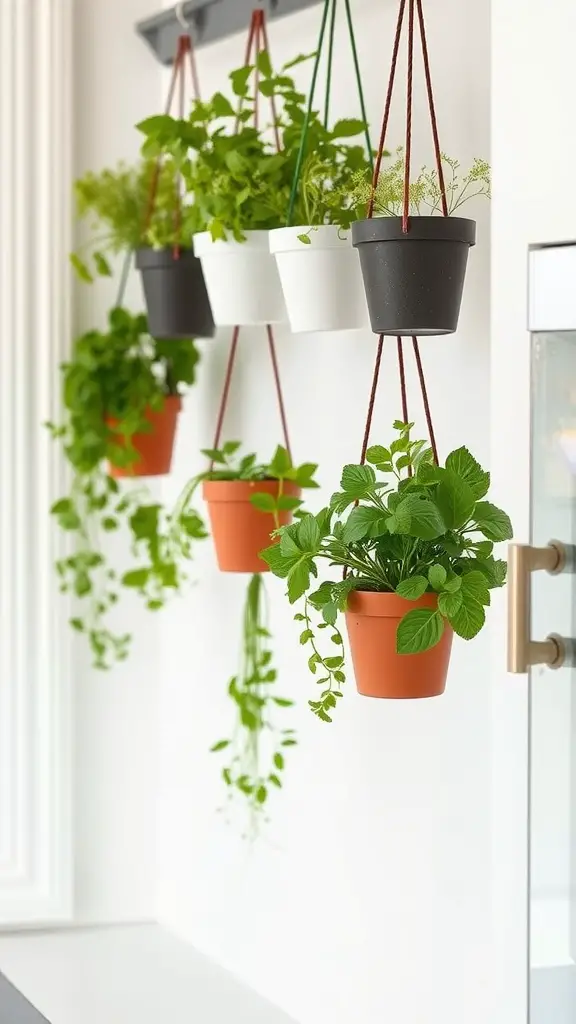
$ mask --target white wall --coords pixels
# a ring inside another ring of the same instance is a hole
[[[218,574],[209,542],[192,567],[197,586],[161,623],[160,696],[161,770],[158,803],[159,914],[162,922],[218,960],[302,1024],[394,1021],[403,1024],[483,1024],[487,1018],[487,980],[489,944],[490,706],[487,635],[471,646],[456,642],[446,697],[423,703],[379,703],[357,697],[351,677],[336,721],[331,727],[314,720],[305,703],[314,690],[280,581],[270,580],[272,623],[282,688],[297,697],[300,705],[292,718],[302,741],[288,763],[285,788],[269,806],[272,820],[265,839],[250,850],[215,812],[222,798],[218,761],[207,748],[224,733],[232,715],[224,691],[234,668],[245,579]],[[318,508],[336,486],[342,464],[358,459],[376,343],[371,334],[295,337],[279,335],[280,359],[296,458],[320,462],[323,491],[313,501]],[[441,453],[466,442],[483,462],[489,451],[489,221],[487,205],[478,207],[478,246],[472,251],[460,329],[456,337],[424,340],[422,350]],[[467,164],[476,155],[489,156],[489,4],[441,0],[426,7],[442,146]],[[226,433],[266,456],[280,435],[263,335],[241,334],[241,359]],[[211,440],[228,339],[225,335],[206,345],[201,385],[180,426],[176,464],[164,494],[175,496],[185,479],[203,466],[198,450]],[[353,7],[374,135],[381,116],[396,7],[359,0]],[[319,6],[270,26],[273,59],[278,63],[314,48],[320,14]],[[238,37],[200,51],[199,62],[204,93],[226,86],[226,72],[240,64],[244,41]],[[375,418],[374,441],[386,441],[400,405],[390,341]],[[336,60],[333,115],[357,115],[352,68],[341,31]],[[420,72],[415,91],[415,166],[431,158],[430,133]],[[389,140],[394,145],[401,143],[404,92],[399,92]],[[410,410],[423,430],[421,406],[410,365]]]
[[[572,186],[576,147],[575,135],[566,129],[573,110],[572,43],[576,30],[576,10],[571,0],[496,0],[492,5],[492,157],[494,170],[494,196],[492,206],[492,466],[495,500],[505,502],[514,522],[516,539],[526,542],[529,537],[530,399],[529,358],[530,339],[527,333],[527,246],[532,243],[576,238],[576,197]],[[494,603],[494,661],[493,684],[494,738],[493,902],[497,977],[496,1007],[498,1023],[522,1024],[526,1021],[527,755],[527,677],[507,678],[504,672],[505,624],[503,594]],[[565,683],[547,684],[536,691],[534,747],[535,786],[533,867],[535,872],[534,956],[537,963],[561,962],[560,944],[565,939],[553,904],[564,881],[563,900],[568,899],[565,871],[559,872],[559,856],[565,855],[568,788],[566,754],[570,696]]]
[[[154,836],[153,791],[156,775],[156,699],[157,695],[159,622],[133,602],[124,603],[116,621],[120,629],[132,631],[136,638],[129,662],[108,674],[91,670],[84,644],[76,645],[75,725],[76,919],[82,922],[140,920],[154,917]],[[75,168],[78,175],[115,164],[119,159],[133,159],[138,153],[138,134],[131,129],[138,120],[158,110],[161,102],[161,71],[150,52],[134,32],[134,22],[150,13],[149,0],[79,0],[75,6]],[[77,285],[76,326],[80,330],[104,325],[106,312],[115,302],[117,282],[102,281],[92,286]],[[126,299],[137,312],[143,308],[138,279],[134,273]],[[108,552],[112,561],[120,559],[124,545],[120,542]]]

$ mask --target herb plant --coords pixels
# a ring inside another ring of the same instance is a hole
[[[265,603],[264,581],[259,573],[251,577],[248,587],[243,617],[242,646],[238,673],[229,681],[228,692],[235,706],[236,722],[232,737],[218,741],[211,749],[215,752],[225,752],[228,763],[222,770],[222,776],[230,796],[237,791],[246,797],[250,819],[250,834],[254,835],[272,789],[281,788],[286,749],[297,744],[294,729],[275,730],[272,713],[279,708],[290,708],[295,703],[290,699],[277,695],[274,691],[277,673],[272,664],[272,655]],[[261,765],[265,756],[267,761],[266,769]]]
[[[189,515],[197,516],[192,507],[192,501],[199,486],[204,480],[239,481],[255,481],[278,480],[280,484],[278,496],[256,491],[251,497],[251,503],[259,510],[272,516],[272,523],[278,528],[280,512],[294,511],[302,505],[301,499],[282,493],[282,485],[284,481],[289,481],[303,488],[317,488],[319,484],[313,479],[318,465],[311,463],[305,463],[297,467],[293,466],[291,458],[286,448],[278,445],[271,461],[267,464],[258,463],[256,454],[252,453],[240,458],[235,458],[241,446],[241,441],[228,441],[219,449],[205,449],[201,451],[210,461],[210,467],[190,480],[184,489],[176,504],[175,513],[176,518]]]
[[[179,165],[188,195],[192,197],[214,239],[232,238],[243,241],[247,230],[266,230],[285,226],[306,113],[306,96],[296,90],[294,81],[286,72],[308,57],[301,56],[286,64],[277,75],[273,72],[268,53],[262,50],[257,59],[259,103],[273,97],[276,110],[275,125],[282,150],[277,153],[269,123],[257,128],[253,125],[256,99],[249,86],[255,68],[249,65],[233,71],[229,76],[238,109],[219,91],[207,102],[195,101],[188,119],[179,120],[168,115],[152,116],[137,127],[146,137],[142,153],[148,158],[159,153],[168,153]],[[307,156],[302,167],[302,180],[292,218],[295,223],[334,224],[347,228],[358,213],[351,202],[340,198],[355,173],[364,174],[370,166],[363,145],[350,145],[345,140],[365,132],[365,123],[357,119],[341,119],[330,129],[324,126],[317,111],[312,110],[307,131]]]
[[[303,610],[295,618],[304,625],[300,643],[312,647],[308,665],[322,689],[318,700],[309,702],[314,714],[329,722],[345,681],[341,634],[336,627],[338,613],[345,610],[351,590],[393,593],[413,602],[426,593],[438,594],[437,609],[414,608],[403,617],[397,629],[397,654],[417,654],[437,645],[448,622],[460,637],[471,640],[483,627],[491,589],[505,585],[506,563],[493,557],[494,543],[512,537],[512,527],[508,515],[485,499],[491,479],[464,446],[449,454],[444,467],[434,465],[431,451],[424,441],[411,441],[410,434],[413,425],[395,421],[397,436],[389,447],[373,446],[367,452],[367,465],[345,465],[340,490],[333,495],[329,505],[316,515],[304,515],[298,522],[278,530],[280,541],[261,553],[275,575],[285,579],[291,604],[305,597]],[[308,593],[317,577],[320,558],[345,570],[345,579],[323,581],[318,589]],[[314,613],[320,613],[319,630],[329,629],[338,651],[328,655],[320,652]]]
[[[82,602],[84,611],[71,620],[72,627],[87,637],[96,667],[104,669],[127,656],[130,636],[114,634],[106,623],[107,615],[118,601],[121,586],[140,593],[150,611],[163,606],[167,594],[180,589],[185,578],[180,563],[189,556],[191,540],[205,536],[202,521],[191,512],[167,517],[161,504],[152,500],[145,486],[129,484],[124,488],[108,475],[104,461],[128,469],[138,458],[130,438],[151,429],[145,415],[147,409],[161,410],[166,396],[179,394],[181,386],[194,384],[199,354],[192,340],[159,341],[148,337],[146,317],[117,307],[110,312],[107,330],[86,332],[75,342],[70,362],[62,364],[63,403],[67,415],[62,425],[47,424],[54,438],[59,439],[72,471],[71,492],[56,502],[51,510],[60,528],[70,533],[73,552],[56,564],[62,591],[71,593]],[[134,567],[122,574],[107,563],[101,537],[119,530],[123,521],[129,527]],[[108,418],[114,419],[114,430],[108,424]]]
[[[455,214],[464,203],[479,196],[491,197],[490,165],[484,160],[475,158],[469,171],[463,174],[459,161],[442,153],[442,160],[445,182],[445,192],[449,215]],[[396,160],[381,170],[374,197],[374,212],[382,216],[402,216],[404,200],[404,152],[401,146],[396,151]],[[415,180],[409,185],[410,211],[412,215],[442,214],[442,195],[437,170],[423,166]],[[360,171],[352,175],[352,186],[349,192],[341,191],[341,198],[349,203],[353,209],[362,209],[364,213],[372,195],[372,183],[369,175]]]
[[[121,163],[114,169],[105,169],[98,173],[89,172],[74,184],[79,218],[88,219],[93,235],[81,249],[69,257],[81,280],[92,282],[94,273],[104,276],[111,276],[110,258],[122,252],[130,252],[142,247],[165,248],[190,239],[193,233],[204,229],[198,205],[184,204],[178,214],[178,182],[179,168],[173,159],[165,158],[157,169],[155,160],[143,160],[133,167]],[[158,174],[156,193],[148,226],[147,222],[152,183]]]

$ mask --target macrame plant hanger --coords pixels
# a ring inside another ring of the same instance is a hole
[[[253,61],[254,67],[254,127],[259,128],[259,97],[258,86],[259,82],[258,55],[263,50],[269,53],[269,46],[264,9],[258,8],[252,11],[244,62],[246,67]],[[224,382],[217,418],[213,444],[213,450],[219,450],[223,427],[234,369],[240,332],[240,325],[233,328]],[[268,323],[266,330],[269,351],[272,367],[285,448],[291,459],[292,455],[275,342],[272,326]],[[281,145],[278,127],[275,99],[272,94],[270,100],[275,146],[279,152]],[[238,110],[238,119],[242,113],[243,102],[241,97]],[[211,462],[210,469],[215,463]]]
[[[403,233],[410,232],[410,176],[412,137],[413,72],[414,56],[414,32],[415,14],[417,10],[427,92],[443,216],[449,216],[431,77],[427,40],[421,0],[400,0],[400,4],[381,131],[374,169],[371,194],[367,211],[367,218],[373,217],[375,197],[386,141],[400,45],[406,7],[408,4],[408,47],[404,178],[402,228]],[[438,453],[418,339],[412,335],[412,344],[434,462],[438,465]],[[383,350],[384,334],[379,334],[378,344],[360,460],[364,464],[369,443]],[[402,337],[397,336],[397,357],[403,421],[408,423],[408,405]]]

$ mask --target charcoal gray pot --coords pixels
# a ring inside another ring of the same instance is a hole
[[[419,336],[452,334],[457,328],[469,249],[476,240],[476,221],[458,217],[417,216],[409,218],[409,232],[402,233],[402,217],[378,217],[352,223],[352,242],[358,250],[372,329],[375,333],[396,336]]]
[[[136,266],[141,272],[150,333],[152,337],[170,339],[202,337],[209,338],[214,337],[215,329],[201,264],[191,248],[181,248],[179,257],[175,258],[173,248],[158,249],[142,248],[136,251]]]

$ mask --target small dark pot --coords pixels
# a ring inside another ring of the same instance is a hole
[[[358,250],[372,329],[377,334],[400,336],[429,336],[453,333],[457,328],[469,249],[475,243],[477,222],[459,217],[417,216],[409,218],[409,231],[402,233],[402,217],[379,217],[352,223],[352,242]]]
[[[150,333],[153,338],[170,339],[202,337],[211,338],[216,333],[200,261],[190,248],[181,248],[179,257],[175,258],[172,248],[158,249],[142,248],[136,251],[136,266],[141,271]]]

